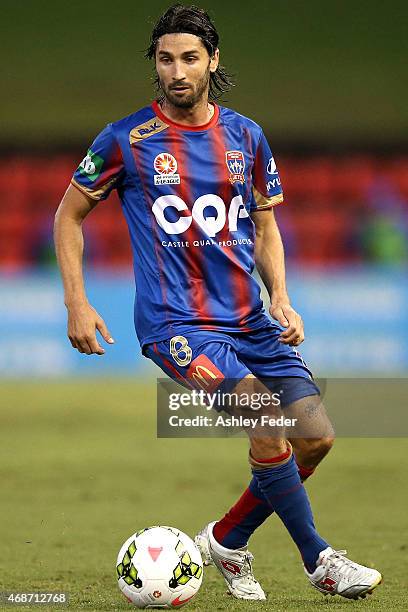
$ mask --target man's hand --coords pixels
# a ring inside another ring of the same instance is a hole
[[[89,355],[93,354],[102,355],[106,352],[100,345],[96,337],[96,330],[98,330],[106,342],[110,344],[115,343],[103,320],[94,308],[88,302],[82,303],[67,306],[68,312],[68,336],[72,346],[80,352]]]
[[[287,328],[281,334],[279,340],[281,342],[293,346],[299,346],[304,340],[304,327],[302,319],[298,313],[292,308],[288,300],[273,302],[270,308],[270,313],[273,318],[278,321],[281,326]]]

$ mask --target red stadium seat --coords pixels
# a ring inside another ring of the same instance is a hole
[[[392,159],[361,155],[357,156],[333,156],[301,158],[281,157],[279,164],[287,206],[280,207],[277,215],[285,236],[288,257],[303,264],[345,263],[358,260],[363,250],[358,241],[358,233],[367,216],[376,212],[382,196],[380,191],[376,201],[375,197],[377,187],[396,201],[396,206],[408,208],[408,160],[405,156]],[[0,265],[17,268],[45,261],[52,251],[52,228],[54,213],[80,157],[60,155],[49,157],[17,156],[2,160],[0,167]],[[130,266],[132,260],[128,232],[117,195],[113,194],[110,199],[99,204],[95,212],[91,213],[84,225],[86,240],[85,256],[90,265],[119,267]],[[381,210],[382,214],[388,210],[386,204]]]

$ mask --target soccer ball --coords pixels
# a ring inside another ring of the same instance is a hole
[[[193,540],[180,530],[166,526],[154,526],[139,530],[128,539],[121,548],[118,556],[116,568],[119,588],[126,598],[138,608],[179,608],[192,599],[198,591],[202,583],[203,565],[200,553]]]

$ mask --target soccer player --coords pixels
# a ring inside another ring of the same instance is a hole
[[[348,560],[344,551],[336,551],[316,530],[308,497],[303,484],[332,446],[331,430],[311,374],[295,348],[305,339],[301,316],[291,307],[285,284],[284,253],[273,210],[284,198],[274,158],[261,128],[256,123],[230,109],[217,105],[214,100],[230,86],[230,78],[219,63],[218,33],[207,13],[199,8],[174,5],[165,12],[154,27],[147,56],[154,60],[159,94],[155,102],[108,126],[98,135],[79,166],[56,214],[55,241],[68,312],[68,335],[73,347],[82,353],[103,355],[104,350],[96,336],[97,329],[108,344],[114,342],[103,320],[87,300],[82,273],[83,238],[81,224],[91,210],[117,188],[129,229],[133,252],[136,284],[135,324],[143,355],[151,359],[169,376],[188,385],[199,374],[204,382],[238,380],[238,393],[268,384],[268,380],[279,380],[285,412],[299,415],[312,423],[308,436],[290,438],[259,432],[249,437],[252,479],[241,497],[222,519],[210,523],[195,537],[206,563],[216,564],[233,596],[243,599],[264,600],[266,595],[254,577],[247,543],[252,533],[274,512],[281,519],[301,554],[307,579],[322,593],[339,594],[348,598],[366,597],[381,581],[381,573]],[[270,317],[263,311],[259,287],[252,275],[255,264],[271,298]],[[316,423],[324,434],[310,435]]]

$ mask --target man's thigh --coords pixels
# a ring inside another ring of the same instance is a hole
[[[320,440],[334,438],[334,430],[322,400],[320,396],[317,395],[313,396],[306,396],[295,401],[284,408],[285,417],[292,420],[296,425],[293,431],[288,433],[288,437],[294,446],[300,449],[307,448],[311,446],[313,440]]]
[[[320,392],[318,387],[314,381],[312,373],[298,351],[292,347],[279,342],[279,338],[281,331],[278,326],[271,324],[270,326],[247,334],[240,334],[237,340],[237,353],[239,358],[251,372],[255,376],[273,393],[280,393],[282,409],[303,398],[311,396],[318,396]]]
[[[281,448],[286,448],[282,438],[283,427],[273,427],[271,432],[268,426],[260,425],[260,418],[263,413],[275,418],[281,416],[280,405],[275,406],[270,402],[266,402],[268,408],[252,407],[252,399],[258,401],[261,395],[270,397],[270,391],[259,381],[239,359],[236,352],[233,338],[226,334],[215,332],[194,332],[151,344],[144,348],[144,354],[153,361],[174,380],[190,388],[199,388],[211,393],[217,390],[217,399],[220,391],[225,398],[220,404],[218,400],[212,406],[218,411],[223,410],[234,416],[257,421],[256,427],[243,427],[250,439],[255,445],[255,450],[264,449],[266,443],[266,454],[269,458],[277,448],[276,454],[280,454]],[[263,456],[261,451],[256,456]],[[232,400],[227,402],[227,396]]]
[[[153,361],[171,378],[189,388],[199,388],[212,392],[216,389],[227,392],[233,391],[239,395],[258,397],[266,391],[277,393],[283,398],[289,398],[289,409],[295,418],[308,413],[302,401],[296,401],[320,392],[309,376],[309,371],[302,364],[303,377],[294,378],[288,377],[277,377],[267,380],[268,384],[265,388],[263,380],[259,380],[238,355],[236,339],[227,334],[218,332],[197,332],[175,336],[168,339],[147,345],[144,349],[144,354]],[[264,408],[256,411],[256,417],[265,414],[276,418],[281,416],[280,408],[285,408],[283,400],[281,405],[269,404]],[[215,405],[216,409],[223,409],[238,415],[251,416],[251,406],[232,406],[228,408]],[[260,435],[280,438],[283,433],[280,427],[274,427],[271,435],[268,427],[262,427]],[[270,368],[267,372],[275,374],[272,363]],[[304,430],[302,430],[299,436],[304,437]],[[273,357],[269,356],[268,361],[272,361]]]

